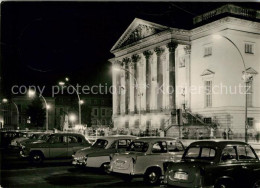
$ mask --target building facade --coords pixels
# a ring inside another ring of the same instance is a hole
[[[2,103],[3,117],[3,127],[1,128],[8,129],[20,129],[22,130],[27,128],[31,129],[32,127],[29,125],[31,124],[30,119],[27,114],[26,112],[28,108],[29,105],[31,105],[32,99],[26,96],[16,96],[9,100],[8,99],[8,103]],[[54,126],[55,115],[54,111],[55,107],[55,99],[49,97],[45,97],[47,103],[49,107],[48,110],[48,128],[49,130],[53,130]],[[46,127],[45,128],[46,123],[45,122],[42,128],[44,131]],[[45,108],[45,104],[43,100],[42,99],[43,105]]]
[[[88,95],[90,96],[81,96],[81,100],[85,101],[84,102],[81,106],[81,123],[87,127],[110,127],[112,122],[112,101],[111,96],[98,95],[92,96]],[[62,130],[67,120],[68,127],[64,127],[67,128],[72,128],[74,124],[78,124],[78,99],[74,97],[68,96],[60,96],[56,97],[55,120],[55,126]],[[76,117],[75,123],[70,122],[69,118],[70,114],[74,114]]]
[[[237,137],[243,137],[245,130],[245,123],[247,119],[248,131],[260,131],[260,101],[258,97],[260,93],[259,63],[260,57],[260,10],[247,9],[234,5],[228,4],[199,16],[193,18],[194,26],[192,30],[186,30],[162,25],[136,18],[130,25],[110,51],[116,56],[110,60],[113,66],[113,85],[115,89],[113,93],[113,120],[116,128],[128,128],[135,132],[158,129],[165,130],[174,125],[178,124],[176,116],[176,109],[181,109],[185,112],[201,118],[204,122],[217,124],[219,132],[230,129]],[[251,77],[245,82],[242,78],[245,72]],[[247,99],[245,93],[245,86],[247,86]],[[185,116],[181,124],[186,122]],[[247,109],[245,106],[247,100]]]

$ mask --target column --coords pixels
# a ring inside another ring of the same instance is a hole
[[[191,80],[191,74],[190,70],[191,71],[190,67],[191,67],[190,61],[191,47],[192,46],[188,45],[184,47],[185,55],[185,59],[186,75],[186,83],[188,88],[185,89],[186,94],[185,92],[186,97],[185,97],[187,101],[187,105],[186,108],[190,108],[190,103],[191,97],[190,92],[191,82],[190,78]]]
[[[163,67],[162,54],[164,51],[164,49],[159,47],[157,47],[153,50],[156,52],[157,58],[157,110],[161,111],[162,110],[163,94]]]
[[[169,88],[172,88],[169,91],[169,108],[172,109],[176,109],[176,90],[175,73],[175,51],[178,45],[179,44],[175,43],[172,42],[167,44],[167,48],[169,49]]]
[[[121,96],[121,71],[119,71],[116,76],[116,81],[117,95],[117,112],[118,116],[120,114],[120,110]],[[117,66],[120,66],[121,64],[122,63],[118,61],[117,64]]]
[[[112,80],[113,84],[112,82],[113,88],[113,116],[116,116],[118,111],[117,110],[117,96],[118,98],[117,93],[117,79],[116,81],[117,77],[117,70],[116,72],[113,68],[113,73]],[[117,63],[113,62],[112,66],[116,66],[116,64]]]
[[[146,61],[146,84],[145,82],[146,86],[146,111],[150,112],[150,107],[151,93],[151,89],[152,85],[150,84],[152,84],[151,71],[152,58],[151,58],[153,53],[150,51],[144,51],[143,53],[145,57]]]
[[[121,81],[120,82],[120,107],[121,114],[125,114],[125,89],[126,91],[125,84],[125,69],[124,71],[125,67],[123,61],[120,66],[121,66],[120,77]]]
[[[134,75],[133,75],[135,79],[134,80],[135,84],[134,91],[134,110],[136,114],[137,112],[137,106],[139,106],[139,103],[138,103],[140,99],[138,100],[139,97],[138,94],[140,90],[139,87],[139,83],[137,82],[139,75],[138,76],[137,63],[139,62],[140,58],[140,56],[136,54],[132,56],[132,61],[134,64]]]
[[[135,109],[135,97],[134,99],[135,95],[134,97],[135,93],[135,87],[134,74],[135,76],[134,69],[134,64],[130,59],[129,66],[131,74],[129,74],[129,88],[130,90],[129,95],[130,93],[129,102],[129,111],[130,113],[134,113]]]
[[[131,89],[130,86],[130,78],[128,78],[132,75],[129,75],[129,72],[131,72],[130,69],[130,64],[129,66],[130,60],[130,58],[124,58],[123,60],[125,67],[126,71],[125,72],[125,112],[127,115],[130,111],[129,110],[130,103],[129,105],[130,100],[130,96],[129,94]]]

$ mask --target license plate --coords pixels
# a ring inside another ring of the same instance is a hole
[[[175,179],[186,180],[188,179],[188,174],[186,173],[180,172],[178,172],[174,174],[174,177]]]

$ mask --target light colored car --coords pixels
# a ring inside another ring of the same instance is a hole
[[[27,140],[35,133],[29,132],[22,133],[24,132],[20,133],[19,137],[16,138],[11,141],[10,146],[13,147],[18,147],[22,141],[23,141]]]
[[[109,166],[110,162],[110,155],[115,153],[124,152],[131,142],[132,141],[138,137],[133,136],[121,135],[115,135],[113,136],[108,136],[97,139],[96,141],[91,147],[82,149],[78,151],[77,151],[75,155],[73,155],[73,160],[72,164],[76,165],[77,166],[79,165],[82,166],[100,168],[100,167],[104,169],[106,171]]]
[[[21,148],[25,145],[33,143],[42,143],[46,142],[49,138],[51,134],[52,133],[37,133],[39,134],[34,134],[28,139],[21,141],[19,145]]]
[[[158,184],[161,177],[164,173],[163,163],[170,161],[180,161],[185,148],[184,147],[181,141],[173,138],[148,137],[147,137],[139,138],[133,141],[127,149],[125,153],[116,154],[112,157],[110,165],[110,171],[119,175],[126,181],[131,181],[132,177],[140,176],[144,177],[144,181],[149,184]]]
[[[76,153],[77,150],[91,146],[91,145],[87,139],[81,134],[73,133],[53,133],[46,142],[42,143],[30,143],[23,146],[21,151],[20,152],[20,156],[23,157],[29,157],[30,161],[34,163],[40,163],[45,159],[54,158],[52,159],[59,158],[71,158],[72,155]]]

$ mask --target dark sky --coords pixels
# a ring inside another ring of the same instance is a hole
[[[5,94],[8,94],[12,85],[52,85],[65,76],[69,76],[72,83],[89,84],[111,82],[110,64],[106,61],[114,56],[109,51],[115,43],[134,19],[136,17],[179,28],[192,28],[192,17],[222,5],[224,3],[156,3],[102,2],[97,3],[91,2],[48,2],[2,2],[1,7],[1,19],[2,24],[1,39],[3,83]]]

